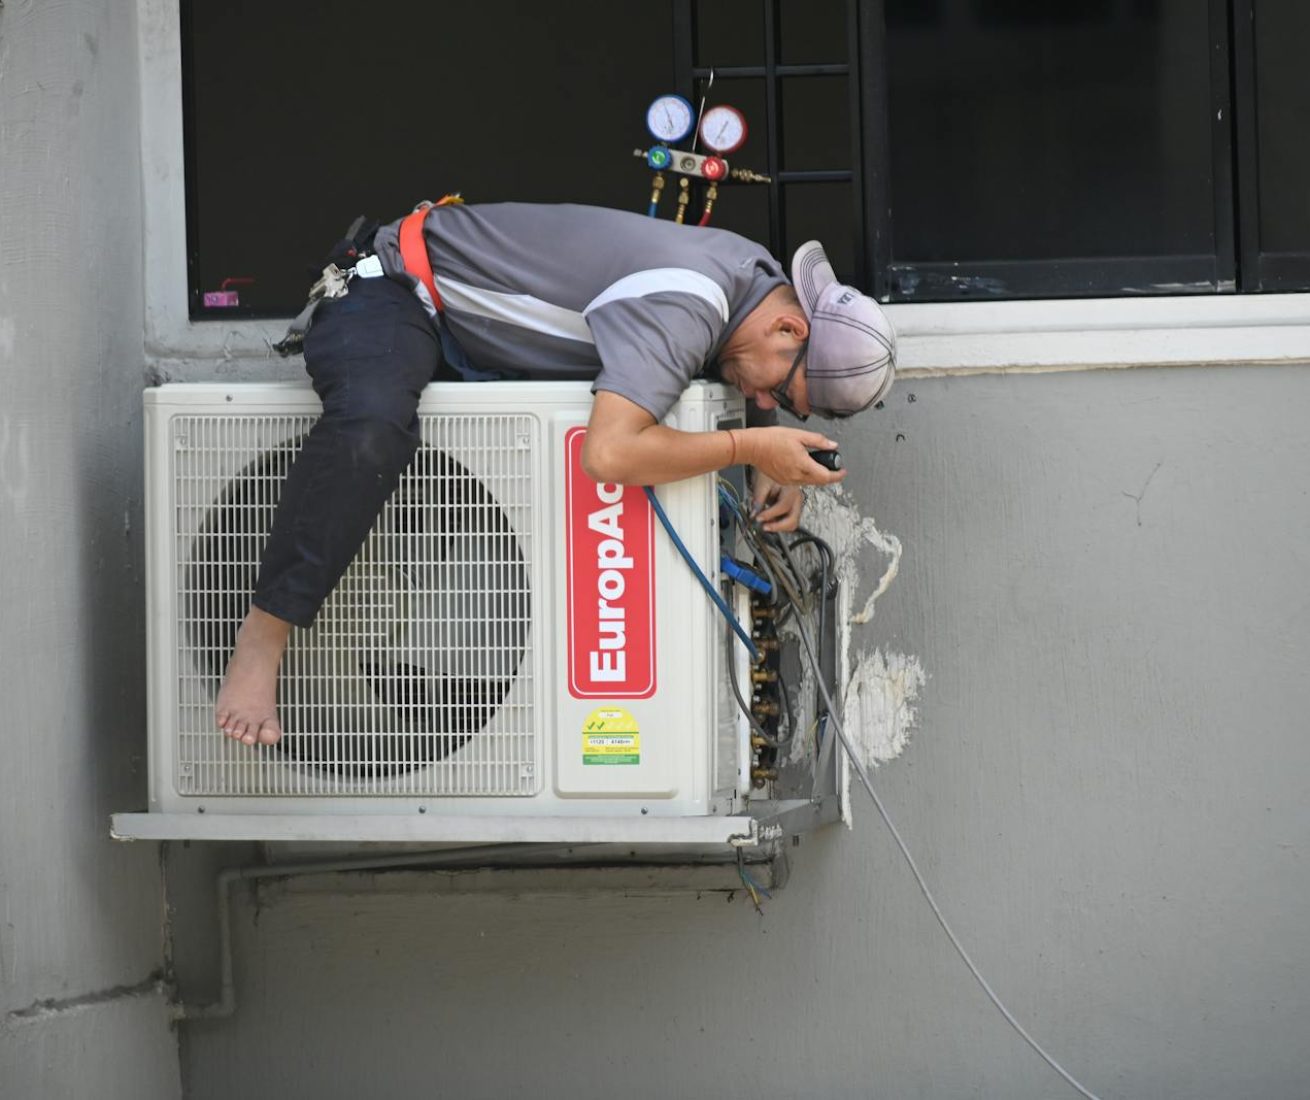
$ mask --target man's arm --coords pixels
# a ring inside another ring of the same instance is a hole
[[[829,484],[842,480],[847,471],[830,471],[809,458],[810,449],[835,449],[837,444],[820,433],[784,427],[761,427],[709,432],[684,432],[659,424],[648,411],[626,398],[607,390],[596,393],[582,455],[583,470],[597,482],[631,485],[653,485],[675,481],[718,470],[734,463],[753,465],[778,485]]]

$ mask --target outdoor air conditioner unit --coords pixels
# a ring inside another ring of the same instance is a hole
[[[805,811],[805,827],[837,816],[832,800],[806,799],[786,807],[762,802],[751,786],[749,734],[727,676],[748,682],[745,655],[735,646],[731,670],[722,619],[661,528],[641,488],[594,484],[581,470],[579,454],[592,399],[586,383],[431,384],[421,400],[422,443],[416,458],[312,630],[295,630],[280,673],[279,712],[286,735],[276,747],[246,747],[215,729],[213,701],[253,584],[284,476],[320,409],[312,390],[298,384],[170,384],[145,393],[149,700],[149,812],[114,815],[116,837],[461,843],[519,842],[750,845],[782,835],[784,813]],[[658,496],[689,551],[717,585],[720,540],[715,477],[708,475],[659,488]],[[742,424],[741,398],[721,385],[695,384],[665,421],[691,432]]]

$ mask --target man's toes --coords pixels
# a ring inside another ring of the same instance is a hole
[[[230,720],[232,716],[229,710],[224,709],[216,712],[215,716],[216,726],[220,729],[226,732]]]
[[[261,745],[273,745],[281,738],[282,732],[276,720],[272,718],[268,718],[261,723],[258,732],[258,740]]]
[[[227,723],[223,726],[223,731],[226,736],[235,740],[240,741],[245,731],[246,723],[238,717],[231,717]]]

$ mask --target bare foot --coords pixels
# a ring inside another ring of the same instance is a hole
[[[238,633],[235,648],[216,702],[215,713],[216,723],[226,736],[247,745],[276,743],[283,735],[276,713],[276,691],[279,666],[291,629],[290,624],[252,606]]]

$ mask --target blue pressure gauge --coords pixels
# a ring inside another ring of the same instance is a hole
[[[658,96],[647,109],[646,122],[649,131],[656,140],[665,144],[672,144],[682,140],[692,132],[695,120],[694,111],[689,101],[679,95],[672,94]]]

